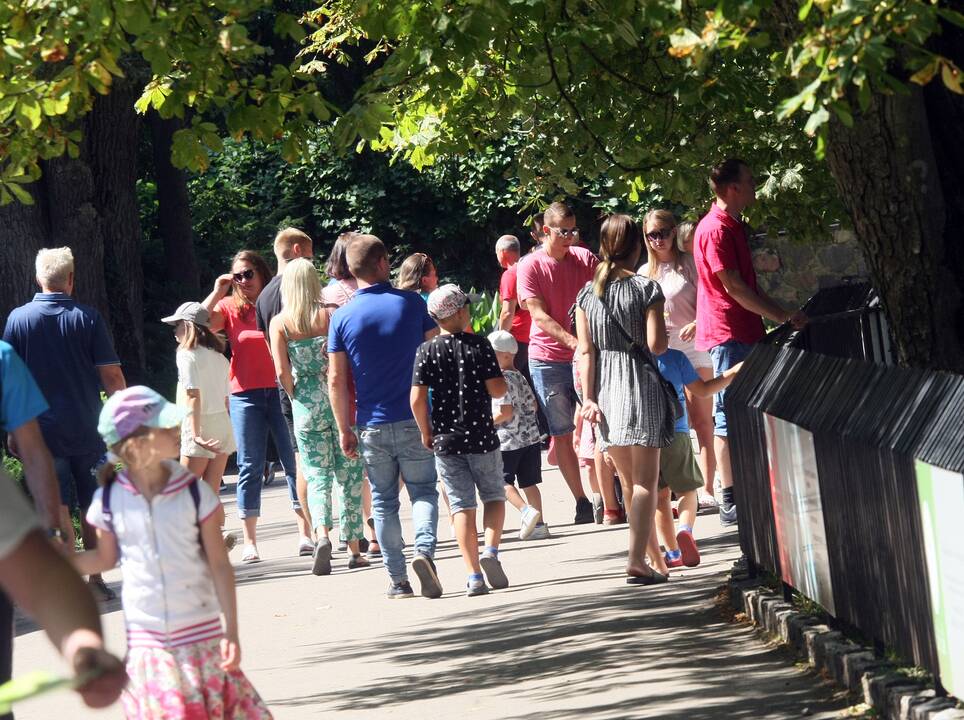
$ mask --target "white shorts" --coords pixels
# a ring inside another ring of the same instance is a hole
[[[225,411],[216,413],[205,414],[201,415],[201,438],[206,439],[214,439],[220,442],[220,452],[230,454],[236,451],[236,445],[229,414]],[[181,456],[213,459],[216,454],[194,444],[191,419],[187,416],[182,423],[181,436]]]

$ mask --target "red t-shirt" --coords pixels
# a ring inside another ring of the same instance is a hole
[[[541,298],[549,315],[566,330],[570,330],[569,312],[579,292],[592,278],[598,261],[595,255],[588,249],[572,246],[561,260],[552,259],[542,248],[527,255],[517,264],[517,289],[519,301],[525,301],[534,297]],[[546,333],[533,321],[530,328],[529,357],[540,361],[565,363],[572,362],[574,351]]]
[[[232,393],[265,388],[277,388],[277,383],[273,363],[265,338],[265,334],[257,328],[254,305],[247,305],[240,309],[236,305],[234,298],[229,296],[222,299],[214,309],[224,316],[225,328],[231,348],[231,356],[229,376]]]
[[[745,231],[741,222],[714,204],[698,224],[694,234],[693,249],[698,278],[696,349],[705,351],[730,340],[751,344],[759,341],[764,336],[764,328],[760,316],[744,308],[728,294],[716,273],[725,270],[736,270],[750,289],[757,291],[757,280]]]
[[[510,332],[519,343],[529,343],[530,339],[531,316],[529,312],[521,307],[518,303],[513,318]],[[499,292],[502,301],[518,300],[517,285],[517,274],[518,262],[505,270],[501,278]]]

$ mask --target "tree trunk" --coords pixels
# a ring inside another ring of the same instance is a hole
[[[23,205],[16,201],[0,208],[0,324],[4,324],[11,310],[29,300],[38,289],[35,282],[35,257],[38,249],[42,247],[47,236],[46,223],[40,198],[42,190],[34,184],[30,189],[36,201],[34,205]]]
[[[151,111],[149,118],[152,139],[153,165],[157,189],[158,209],[158,229],[162,239],[166,258],[166,275],[171,297],[200,298],[201,294],[198,264],[196,257],[186,174],[171,163],[171,149],[173,134],[184,125],[178,118],[162,119],[155,111]]]
[[[142,382],[145,376],[143,298],[144,281],[141,260],[141,231],[136,191],[138,146],[140,121],[132,106],[140,89],[129,79],[116,79],[110,95],[98,97],[86,121],[85,137],[86,157],[95,181],[94,201],[99,215],[104,249],[104,276],[115,345],[129,383]]]
[[[856,116],[853,128],[847,128],[837,121],[832,122],[827,157],[839,191],[849,213],[889,321],[901,364],[964,373],[964,253],[961,193],[964,169],[955,154],[960,154],[962,101],[935,82],[926,92],[917,88],[908,96],[875,96],[868,110]],[[956,137],[957,147],[947,142]],[[944,113],[934,117],[935,109]]]

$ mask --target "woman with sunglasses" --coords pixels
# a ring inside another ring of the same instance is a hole
[[[669,337],[669,348],[683,352],[687,357],[701,379],[705,381],[713,378],[712,362],[709,353],[695,349],[697,286],[697,274],[693,256],[681,250],[676,243],[678,229],[675,217],[671,211],[658,209],[648,212],[643,220],[648,260],[639,270],[640,274],[658,282],[663,291],[665,302],[665,322]],[[685,388],[687,411],[692,429],[696,432],[700,448],[698,460],[704,479],[704,493],[699,500],[702,506],[716,506],[713,496],[713,480],[716,469],[713,433],[713,397],[697,397]]]
[[[255,313],[256,300],[271,276],[269,267],[261,255],[249,250],[241,250],[232,261],[231,272],[218,277],[211,293],[201,304],[210,312],[209,326],[212,332],[226,331],[232,352],[229,375],[231,390],[229,401],[231,421],[238,450],[237,457],[239,476],[237,487],[238,516],[243,522],[244,547],[241,560],[245,563],[258,562],[260,558],[257,548],[256,526],[261,510],[261,490],[268,436],[272,437],[284,469],[293,510],[301,516],[296,489],[296,467],[293,449],[282,412],[274,367],[264,335],[257,327]]]

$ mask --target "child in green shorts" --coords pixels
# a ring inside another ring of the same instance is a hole
[[[655,524],[659,541],[666,549],[665,557],[653,558],[657,571],[665,573],[667,569],[681,566],[694,567],[700,563],[699,551],[693,535],[693,530],[698,508],[697,490],[703,486],[703,477],[694,457],[685,407],[684,387],[699,397],[708,397],[727,387],[736,375],[742,363],[736,365],[719,376],[707,381],[701,379],[684,353],[677,350],[670,349],[656,358],[661,375],[674,386],[684,411],[677,422],[673,443],[661,450],[659,492]],[[671,491],[679,498],[679,526],[674,528],[670,496]],[[665,562],[666,569],[659,567]]]

